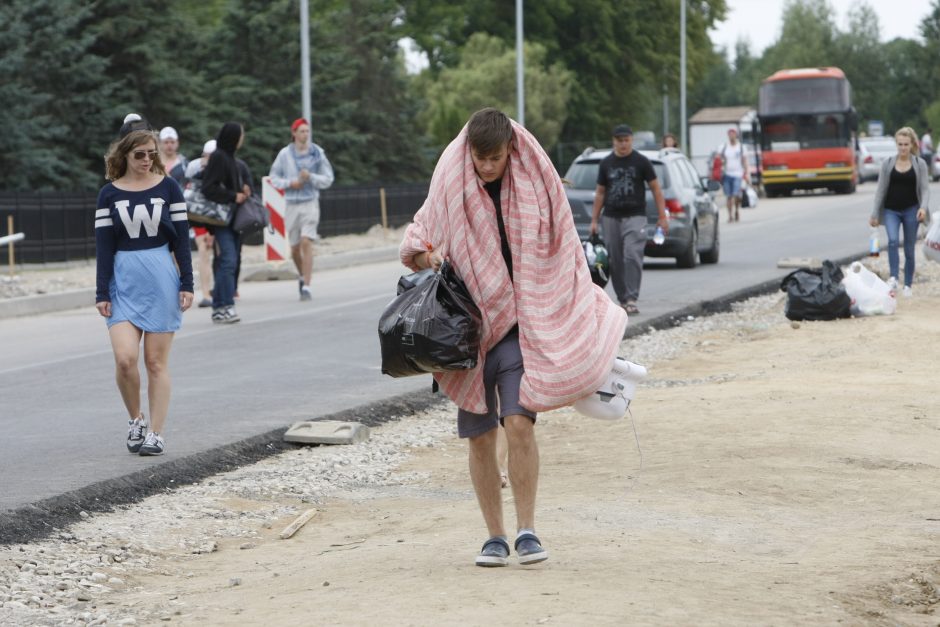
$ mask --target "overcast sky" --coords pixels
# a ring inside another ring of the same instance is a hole
[[[775,42],[779,36],[782,23],[782,12],[787,0],[726,0],[729,10],[728,19],[709,33],[716,46],[723,46],[732,52],[737,41],[743,39],[750,42],[752,54],[760,55],[764,49]],[[919,24],[930,10],[931,0],[866,0],[878,15],[882,41],[889,41],[897,37],[920,39]],[[859,0],[827,0],[834,9],[837,28],[846,30],[848,9]]]

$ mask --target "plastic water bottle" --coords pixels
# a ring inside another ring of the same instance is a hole
[[[665,240],[665,235],[661,226],[657,226],[653,239],[654,244],[658,245],[662,245]]]
[[[872,228],[870,233],[869,248],[869,257],[880,257],[880,248],[878,236],[878,228]]]

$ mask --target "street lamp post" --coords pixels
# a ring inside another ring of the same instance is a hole
[[[688,154],[687,130],[686,89],[686,0],[681,0],[680,7],[680,103],[681,149]]]
[[[516,72],[517,94],[517,120],[520,125],[525,126],[525,106],[524,83],[523,42],[523,15],[522,8],[523,0],[516,0]]]
[[[301,24],[300,28],[301,58],[302,100],[302,111],[304,119],[310,122],[312,113],[311,108],[310,50],[309,35],[309,7],[308,0],[300,0],[300,18]]]

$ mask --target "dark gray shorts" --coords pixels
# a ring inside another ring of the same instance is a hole
[[[476,437],[498,426],[507,415],[526,415],[535,422],[537,414],[519,405],[519,393],[521,380],[524,370],[518,335],[518,331],[512,331],[487,353],[484,364],[484,384],[486,403],[488,410],[486,414],[477,414],[458,408],[458,434],[460,438]]]

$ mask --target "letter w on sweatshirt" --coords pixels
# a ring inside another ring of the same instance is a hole
[[[129,215],[128,209],[130,202],[125,200],[115,202],[115,206],[123,224],[130,238],[135,239],[140,237],[141,225],[145,229],[147,236],[152,237],[157,235],[162,213],[164,201],[162,198],[150,198],[153,208],[152,215],[144,204],[134,205],[133,216]]]

